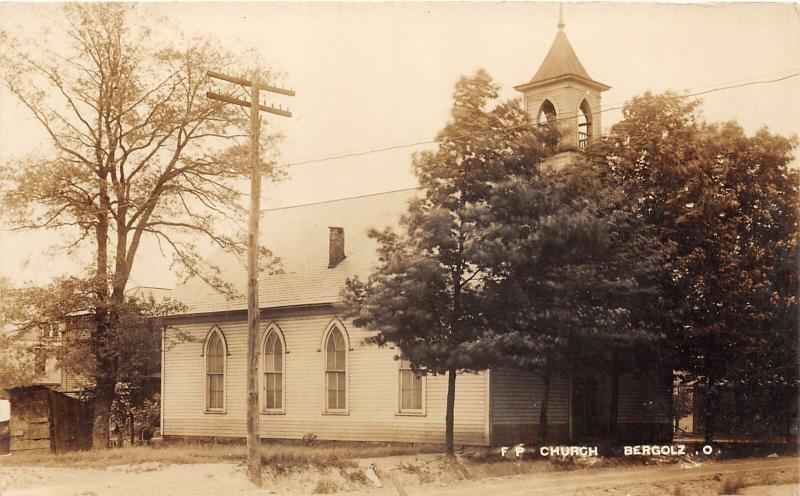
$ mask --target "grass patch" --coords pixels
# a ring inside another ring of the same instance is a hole
[[[142,446],[82,451],[59,454],[45,452],[25,453],[15,453],[7,457],[0,458],[0,466],[43,466],[89,468],[103,468],[116,465],[133,465],[148,462],[166,464],[185,464],[231,462],[237,463],[246,461],[246,446],[237,444],[175,442]],[[356,460],[360,458],[375,458],[399,455],[412,455],[434,450],[433,446],[340,443],[320,442],[313,446],[285,443],[271,443],[262,445],[262,463],[279,473],[297,466],[310,466],[345,469],[357,467]]]
[[[361,470],[356,470],[352,472],[342,471],[343,477],[351,483],[355,485],[366,486],[371,483],[366,476]]]
[[[328,494],[337,492],[340,489],[337,483],[329,479],[321,479],[315,487],[313,492],[316,494]]]
[[[422,466],[412,463],[401,462],[398,466],[398,468],[408,473],[416,476],[419,483],[422,484],[428,484],[434,482],[434,478],[430,471]]]

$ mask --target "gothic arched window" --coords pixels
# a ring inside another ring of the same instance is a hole
[[[325,341],[325,351],[326,355],[325,368],[326,396],[326,411],[333,412],[345,412],[347,408],[347,357],[348,343],[343,333],[338,327],[334,326],[330,330]]]
[[[555,123],[557,118],[556,110],[552,102],[548,100],[544,100],[541,105],[538,112],[537,119],[537,123],[543,126],[549,123]]]
[[[283,411],[284,399],[284,360],[285,348],[282,334],[275,324],[268,328],[263,348],[263,379],[264,411],[271,413],[278,413]]]
[[[225,405],[225,366],[227,350],[223,334],[219,328],[215,327],[207,336],[205,348],[206,370],[206,411],[219,412],[224,411]]]
[[[591,137],[591,123],[592,125],[591,117],[592,113],[588,103],[584,98],[579,108],[577,126],[577,140],[579,149],[585,149]]]

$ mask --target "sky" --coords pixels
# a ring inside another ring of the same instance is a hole
[[[142,4],[137,7],[144,16],[164,16],[153,28],[163,32],[212,35],[223,47],[244,53],[251,47],[282,76],[281,83],[296,90],[296,98],[274,100],[291,109],[293,118],[266,116],[267,126],[286,135],[279,149],[279,164],[288,164],[430,140],[448,119],[453,85],[460,76],[484,67],[502,87],[501,98],[517,98],[514,86],[528,81],[541,63],[556,33],[558,3],[372,3],[178,3]],[[614,108],[644,91],[695,92],[737,83],[771,79],[800,72],[800,8],[792,4],[650,4],[593,2],[564,4],[565,31],[578,56],[592,78],[613,87],[603,94],[602,109]],[[413,187],[417,183],[410,169],[412,152],[426,147],[417,146],[287,167],[288,177],[277,184],[264,181],[262,207],[270,208]],[[776,83],[758,84],[704,95],[702,110],[707,121],[737,120],[749,134],[764,126],[782,135],[800,134],[800,76]],[[50,248],[60,238],[56,232],[18,233],[0,229],[0,277],[8,277],[14,285],[43,284],[54,277],[77,272],[88,260]],[[0,160],[12,160],[51,146],[40,128],[5,89],[0,89]],[[59,4],[0,3],[0,29],[30,35],[59,21]],[[176,278],[154,244],[148,242],[134,267],[132,285],[173,286]],[[607,110],[601,116],[604,130],[621,118],[620,110]]]

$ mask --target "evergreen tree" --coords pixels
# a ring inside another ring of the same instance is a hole
[[[658,318],[661,305],[658,281],[662,272],[661,265],[666,249],[637,217],[618,208],[622,198],[619,190],[602,186],[598,172],[585,164],[572,164],[561,170],[546,169],[506,181],[492,200],[494,260],[488,262],[493,268],[494,278],[487,285],[489,331],[481,336],[481,347],[493,354],[496,363],[513,365],[539,374],[544,382],[539,415],[539,440],[544,443],[547,439],[549,393],[552,376],[570,367],[580,373],[580,363],[591,364],[590,374],[606,369],[611,375],[610,429],[615,432],[619,375],[637,366],[636,357],[648,357],[649,366],[653,366],[653,347],[660,343],[664,333]]]
[[[482,287],[490,275],[484,251],[493,247],[484,244],[483,232],[489,219],[490,201],[498,184],[508,176],[539,162],[543,149],[527,122],[527,116],[516,101],[496,104],[498,88],[485,71],[479,70],[474,75],[459,79],[453,96],[452,119],[437,136],[437,151],[420,153],[414,157],[413,168],[425,193],[412,202],[402,221],[402,233],[391,230],[371,233],[379,242],[379,266],[367,281],[350,280],[343,294],[345,306],[357,325],[376,332],[371,341],[379,345],[395,344],[416,369],[424,369],[427,374],[447,374],[446,444],[449,455],[454,451],[453,428],[457,371],[477,371],[487,368],[486,359],[475,345],[476,338],[484,329]]]

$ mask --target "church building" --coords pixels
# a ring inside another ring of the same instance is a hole
[[[415,374],[404,360],[397,360],[398,350],[364,343],[370,334],[336,313],[336,304],[347,277],[366,279],[377,262],[376,241],[367,237],[368,229],[397,225],[410,200],[420,194],[418,188],[270,210],[262,214],[262,231],[270,249],[282,260],[282,272],[260,276],[261,329],[258,339],[261,437],[271,439],[301,439],[312,434],[321,440],[373,441],[444,443],[447,377]],[[245,297],[227,299],[196,277],[175,289],[172,296],[187,305],[186,313],[172,317],[163,335],[161,428],[164,438],[244,438],[246,434],[246,362],[247,306]],[[515,87],[524,95],[526,109],[535,123],[558,122],[561,138],[551,165],[559,166],[567,163],[601,132],[600,114],[601,94],[610,87],[591,78],[577,57],[559,21],[556,37],[542,64],[529,82]],[[534,441],[537,434],[543,381],[534,374],[511,369],[494,369],[475,374],[460,374],[457,380],[455,406],[455,443],[462,445],[493,445]],[[587,378],[565,370],[552,379],[548,409],[549,429],[554,441],[575,443],[607,434],[611,380],[599,371]],[[653,441],[670,437],[670,377],[622,375],[619,382],[618,429],[625,437]],[[220,268],[220,275],[245,293],[246,261],[221,252],[208,262]]]

